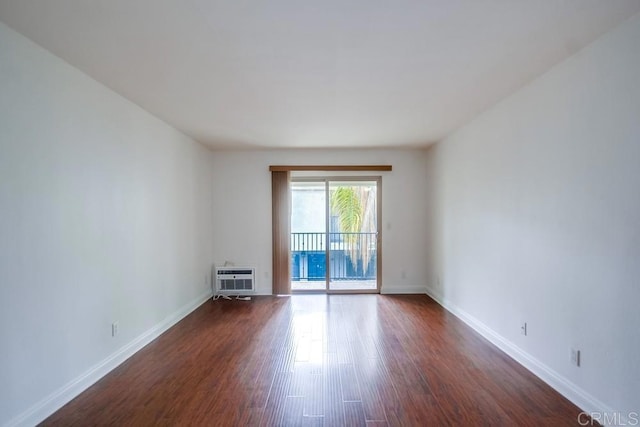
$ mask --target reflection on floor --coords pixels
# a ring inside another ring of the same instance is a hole
[[[377,285],[376,280],[339,280],[330,282],[330,290],[375,290]],[[294,291],[317,290],[325,290],[325,281],[291,281],[291,289]]]

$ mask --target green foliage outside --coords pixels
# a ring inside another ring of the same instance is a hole
[[[360,259],[365,272],[371,260],[371,251],[367,244],[371,241],[371,236],[359,234],[376,232],[376,191],[364,186],[340,186],[330,191],[330,204],[331,214],[338,217],[339,225],[339,232],[343,233],[343,249],[349,253],[353,267],[357,270],[357,264]]]

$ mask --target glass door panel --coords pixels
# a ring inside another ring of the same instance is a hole
[[[326,241],[326,180],[320,181],[291,181],[291,199],[292,203],[291,218],[291,291],[326,291],[326,274],[327,270],[326,263],[327,252]]]
[[[328,225],[328,250],[329,290],[342,291],[374,291],[378,289],[377,270],[378,242],[378,181],[350,180],[331,181],[328,187],[329,194],[328,203],[329,220]]]

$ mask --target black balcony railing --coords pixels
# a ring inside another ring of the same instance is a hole
[[[373,232],[367,233],[336,233],[310,232],[312,233],[291,233],[292,281],[302,281],[306,280],[313,281],[326,280],[327,257],[327,238],[329,242],[329,262],[330,280],[371,280],[376,278],[377,233]]]

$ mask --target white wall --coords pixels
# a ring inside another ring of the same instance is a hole
[[[215,200],[214,219],[214,262],[232,261],[237,265],[255,266],[257,270],[257,292],[270,295],[272,287],[271,274],[272,262],[271,191],[271,176],[268,165],[343,164],[389,164],[393,166],[393,172],[363,174],[382,176],[382,236],[383,242],[382,293],[424,292],[427,280],[425,263],[426,251],[424,216],[426,209],[424,193],[425,171],[425,152],[416,150],[276,150],[272,151],[219,151],[214,154],[214,196]]]
[[[488,111],[428,151],[429,252],[430,291],[453,310],[498,342],[585,408],[620,412],[640,411],[640,47],[640,16],[636,16]],[[570,364],[571,345],[582,350],[582,367],[576,368]],[[527,321],[530,333],[526,337],[520,334],[520,322]]]
[[[33,423],[118,361],[124,347],[128,349],[168,319],[202,301],[210,287],[204,281],[211,265],[211,152],[1,24],[0,25],[0,425],[17,422]],[[111,323],[118,319],[121,333],[111,338]]]

